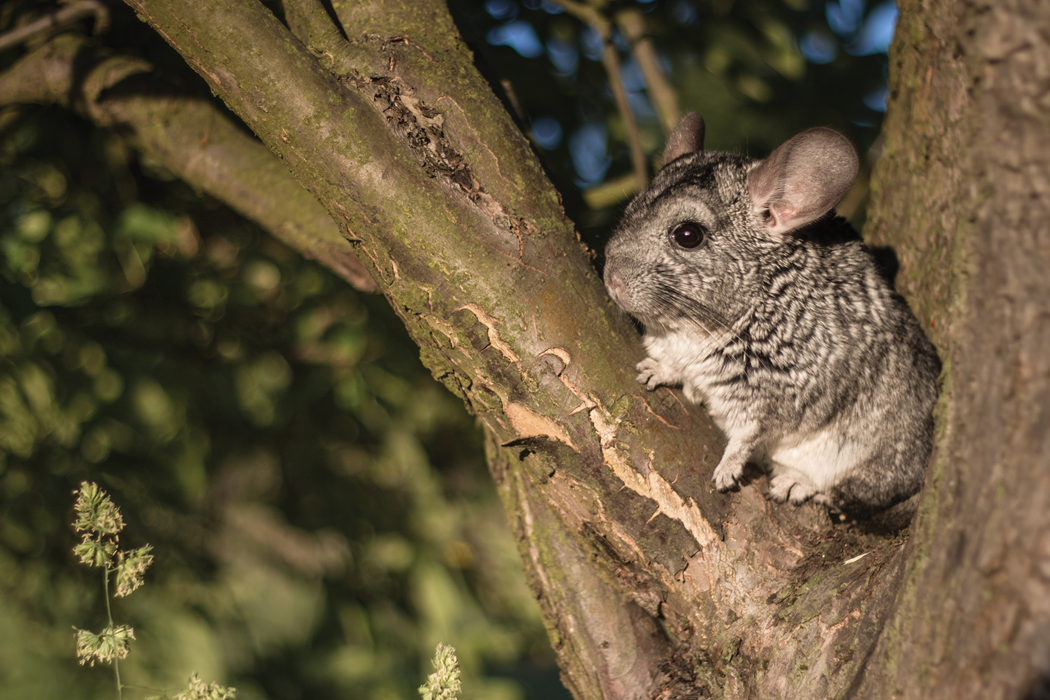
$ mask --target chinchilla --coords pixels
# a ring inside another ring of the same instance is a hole
[[[632,200],[605,252],[604,280],[612,300],[642,323],[648,358],[638,364],[638,380],[649,388],[681,384],[688,400],[702,402],[729,440],[713,475],[715,486],[723,492],[737,487],[747,461],[771,469],[770,496],[797,505],[810,500],[864,519],[893,512],[898,527],[911,519],[931,451],[939,359],[914,315],[883,275],[849,223],[831,211],[857,177],[858,159],[848,139],[829,128],[813,128],[791,138],[763,160],[703,150],[704,121],[696,113],[687,115],[669,138],[662,168],[650,189]]]

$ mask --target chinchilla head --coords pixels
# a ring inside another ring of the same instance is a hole
[[[655,178],[650,189],[633,199],[606,250],[605,284],[614,302],[648,326],[679,328],[691,323],[709,334],[727,330],[763,297],[774,293],[771,282],[787,259],[792,246],[802,245],[807,227],[818,226],[851,185],[859,169],[856,153],[847,139],[831,129],[817,128],[803,132],[781,145],[765,160],[703,150],[703,119],[693,112],[685,117],[670,137],[664,155],[665,166]]]

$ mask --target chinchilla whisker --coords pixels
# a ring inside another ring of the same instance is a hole
[[[740,371],[745,378],[750,379],[747,359],[756,366],[759,364],[757,357],[750,350],[743,336],[736,330],[736,326],[747,326],[750,315],[754,313],[754,309],[750,309],[735,323],[731,323],[718,313],[703,303],[694,299],[667,285],[659,285],[654,296],[665,305],[665,312],[672,310],[679,315],[679,321],[698,328],[704,337],[711,340],[710,353],[720,353],[735,341],[739,344],[744,360],[741,364]]]
[[[680,320],[699,327],[703,332],[714,338],[724,334],[729,334],[729,341],[733,340],[744,341],[735,329],[735,325],[707,305],[683,294],[679,291],[669,287],[660,287],[657,292],[657,298],[664,302],[668,310],[673,310],[679,313]],[[718,349],[724,348],[729,342],[718,342]]]

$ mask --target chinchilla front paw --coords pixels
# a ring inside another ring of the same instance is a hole
[[[808,481],[789,474],[781,474],[773,478],[770,483],[770,497],[779,504],[789,500],[793,505],[800,505],[810,499],[824,501],[823,495],[818,490],[816,486]]]
[[[680,382],[680,378],[666,367],[653,358],[648,358],[636,364],[636,369],[638,370],[637,381],[645,385],[648,391],[652,391],[660,386],[667,385],[671,385]]]
[[[743,475],[743,465],[733,466],[721,462],[715,470],[713,478],[717,490],[724,493],[736,488]]]

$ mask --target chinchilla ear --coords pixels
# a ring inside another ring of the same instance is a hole
[[[802,132],[775,149],[769,157],[757,165],[748,176],[752,205],[755,211],[769,212],[765,227],[772,233],[787,233],[823,216],[839,202],[854,181],[859,169],[859,161],[853,146],[846,137],[831,129],[820,127]]]
[[[705,132],[705,125],[702,117],[697,112],[690,112],[683,117],[676,128],[668,138],[663,156],[663,166],[682,156],[703,150],[703,144]]]

